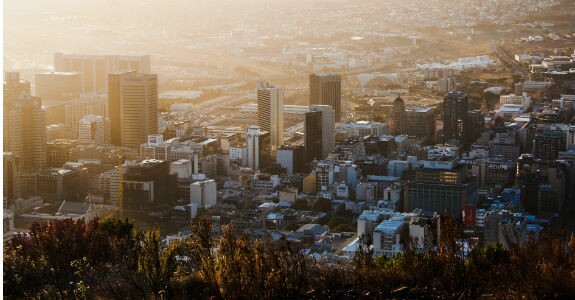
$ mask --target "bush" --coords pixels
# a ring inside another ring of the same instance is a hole
[[[301,210],[305,211],[310,210],[310,208],[307,200],[305,199],[303,199],[299,198],[301,199],[296,199],[294,203],[291,208],[295,210]]]
[[[461,244],[454,242],[463,234],[460,226],[453,219],[441,218],[442,233],[437,248],[425,253],[416,253],[410,250],[390,258],[383,256],[374,257],[369,236],[362,236],[353,260],[337,262],[314,261],[284,238],[276,242],[252,240],[245,235],[235,235],[232,226],[224,226],[221,238],[215,241],[212,236],[212,225],[208,219],[200,218],[191,224],[192,234],[190,238],[166,247],[162,245],[157,231],[138,231],[132,221],[95,220],[86,225],[81,221],[64,220],[32,225],[29,235],[16,235],[12,241],[4,245],[4,294],[6,298],[204,298],[228,299],[324,298],[359,297],[368,293],[381,298],[482,298],[568,298],[575,293],[575,236],[565,239],[555,234],[545,234],[540,242],[533,241],[507,249],[498,244],[474,248],[466,258],[462,254]]]
[[[323,198],[319,198],[315,200],[312,205],[312,210],[315,212],[321,212],[330,213],[331,211],[331,202],[328,200]]]

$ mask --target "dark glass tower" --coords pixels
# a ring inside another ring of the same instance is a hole
[[[468,125],[468,97],[466,93],[456,91],[447,94],[444,98],[444,122],[443,126],[444,136],[444,141],[449,142],[454,140],[460,143],[465,143],[466,133]]]
[[[329,105],[335,110],[335,121],[338,122],[341,120],[341,76],[336,74],[310,74],[310,105],[314,104]]]
[[[322,154],[322,111],[310,111],[305,114],[304,125],[304,134],[305,142],[304,140],[306,163],[308,163],[315,159],[323,159]]]

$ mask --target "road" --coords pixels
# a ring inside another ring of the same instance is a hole
[[[493,52],[495,52],[500,59],[512,67],[514,73],[522,76],[522,80],[527,80],[529,75],[528,71],[521,65],[512,57],[500,47],[504,44],[504,40],[500,39],[490,39],[490,46]]]

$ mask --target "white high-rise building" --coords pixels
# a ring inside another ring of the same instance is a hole
[[[249,126],[247,132],[247,139],[248,167],[255,169],[259,169],[259,146],[260,126]]]
[[[247,156],[248,158],[247,151],[247,147],[244,145],[239,145],[231,147],[230,148],[229,153],[229,157],[230,161],[238,162],[240,166],[245,166],[247,163]]]
[[[119,201],[120,193],[119,194],[120,175],[119,168],[122,168],[122,174],[125,174],[126,168],[126,164],[121,166],[117,166],[113,169],[104,172],[98,175],[98,188],[100,192],[104,194],[104,198],[112,204],[118,205]]]
[[[272,152],[275,152],[283,143],[283,91],[281,87],[276,87],[271,85],[267,82],[257,82],[257,89],[258,111],[258,125],[260,126],[261,130],[270,132],[271,146]]]
[[[270,141],[270,136],[269,132],[261,131],[259,126],[252,125],[247,128],[247,152],[248,156],[247,161],[247,166],[255,170],[260,168],[261,166],[269,161]]]
[[[322,157],[327,157],[330,152],[335,148],[335,112],[333,108],[329,105],[310,105],[309,111],[322,111]]]
[[[217,188],[215,180],[211,179],[206,180],[197,181],[190,184],[190,203],[195,204],[199,207],[206,209],[215,206],[217,203]]]
[[[106,126],[104,117],[99,115],[88,115],[78,121],[79,135],[79,143],[99,145],[104,145],[106,142]]]

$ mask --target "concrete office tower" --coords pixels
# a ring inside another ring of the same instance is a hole
[[[78,128],[79,126],[79,135],[78,142],[82,144],[104,145],[106,140],[106,133],[107,129],[105,120],[103,116],[95,115],[87,115],[79,121]]]
[[[29,96],[29,88],[26,84],[22,85],[17,75],[12,76],[8,74],[7,79],[4,83],[4,95],[7,96],[4,100],[4,152],[11,152],[20,162],[20,171],[25,172],[33,169],[46,167],[46,130],[45,111],[42,107],[41,98]]]
[[[269,132],[261,131],[259,126],[252,125],[247,128],[247,151],[248,157],[247,161],[249,167],[255,170],[266,165],[269,163],[270,155],[270,145],[271,141]]]
[[[319,104],[332,106],[335,112],[335,121],[338,122],[341,120],[341,76],[336,74],[310,74],[310,104]]]
[[[444,141],[448,143],[454,140],[464,144],[466,132],[468,125],[468,95],[462,92],[456,91],[457,92],[448,93],[444,98],[444,122],[443,127],[444,137]]]
[[[36,91],[35,95],[45,100],[70,100],[80,97],[82,84],[81,74],[76,72],[43,72],[35,75]]]
[[[310,105],[310,111],[321,111],[322,125],[322,133],[321,137],[322,143],[322,158],[325,158],[335,147],[335,113],[333,107],[329,105]]]
[[[304,119],[304,136],[305,158],[306,164],[308,164],[313,160],[322,160],[323,158],[322,154],[323,144],[322,135],[323,137],[322,122],[322,111],[311,111],[306,113]]]
[[[258,125],[262,131],[269,131],[271,140],[271,149],[273,154],[283,143],[283,90],[279,87],[272,86],[267,82],[257,82],[258,118]]]
[[[150,59],[149,55],[135,56],[109,55],[74,55],[59,53],[54,53],[54,66],[56,72],[79,72],[82,76],[81,89],[82,93],[97,92],[105,92],[108,88],[108,74],[113,73],[119,73],[129,71],[134,71],[140,73],[150,73]]]
[[[121,146],[121,117],[120,84],[122,78],[127,77],[136,73],[134,72],[126,72],[122,73],[116,73],[108,75],[108,105],[106,117],[109,119],[110,131],[110,143],[117,146]]]
[[[157,74],[146,74],[124,73],[122,74],[110,74],[109,78],[110,84],[108,106],[111,134],[111,143],[115,145],[136,148],[147,141],[147,135],[156,134],[158,129],[158,124],[157,101],[158,97]]]
[[[461,214],[466,204],[476,203],[477,197],[477,191],[473,184],[468,182],[467,177],[466,169],[463,165],[459,164],[455,158],[441,158],[439,159],[418,161],[419,166],[416,171],[415,181],[411,182],[407,185],[406,197],[404,199],[404,211],[411,211],[416,208],[439,212],[461,219]]]

